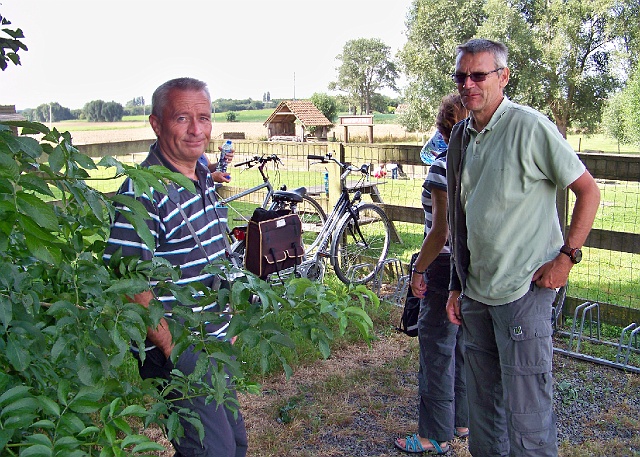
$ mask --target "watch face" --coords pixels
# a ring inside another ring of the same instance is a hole
[[[579,263],[582,259],[582,251],[579,249],[574,249],[572,252],[572,258],[575,263]]]

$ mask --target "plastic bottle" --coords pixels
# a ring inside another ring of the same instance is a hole
[[[221,149],[223,149],[221,151],[220,158],[217,165],[216,170],[222,172],[226,172],[227,170],[227,162],[225,158],[227,153],[230,153],[232,150],[232,142],[231,140],[227,140],[223,145]]]
[[[329,175],[328,171],[325,171],[324,174],[324,184],[325,194],[328,195],[329,193]]]

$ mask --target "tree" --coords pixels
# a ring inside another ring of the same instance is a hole
[[[606,132],[618,142],[618,152],[620,152],[620,144],[626,144],[631,142],[626,131],[626,119],[628,115],[625,104],[624,95],[623,93],[618,93],[611,96],[605,105],[605,108],[603,114],[603,126]]]
[[[640,146],[640,121],[637,114],[640,110],[640,69],[637,69],[629,79],[626,86],[622,91],[617,93],[608,100],[606,104],[603,116],[603,124],[608,133],[614,138],[618,140],[619,144],[635,144]]]
[[[105,102],[101,100],[94,100],[84,105],[83,112],[86,119],[90,122],[114,122],[122,120],[122,117],[124,113],[124,107],[120,104],[116,102]]]
[[[25,38],[22,30],[18,28],[14,30],[6,27],[12,23],[0,14],[0,24],[3,26],[0,30],[4,35],[0,35],[0,67],[4,72],[7,68],[10,61],[15,65],[21,65],[20,57],[17,52],[21,50],[26,51],[28,50],[27,46],[18,39]],[[5,35],[8,35],[8,39]]]
[[[572,126],[581,127],[588,131],[594,131],[600,122],[603,107],[608,96],[618,85],[610,64],[612,52],[608,48],[614,45],[615,41],[608,31],[608,25],[612,22],[611,1],[585,2],[579,0],[552,1],[533,13],[529,22],[532,35],[541,54],[541,65],[531,81],[531,87],[542,87],[543,98],[533,106],[544,112],[549,112],[562,135],[566,137],[567,129]]]
[[[145,106],[145,102],[144,97],[140,96],[141,97],[135,97],[131,100],[126,103],[126,106],[129,107],[129,106],[136,107],[141,106],[139,107]]]
[[[407,78],[407,86],[403,97],[408,107],[406,113],[400,116],[400,122],[410,131],[428,131],[433,125],[438,107],[443,96],[456,90],[450,76],[455,66],[455,46],[473,37],[479,25],[485,18],[483,8],[484,0],[456,0],[443,2],[439,0],[414,0],[407,21],[407,42],[399,54],[400,63]]]
[[[637,67],[633,76],[624,91],[627,98],[628,109],[629,115],[626,119],[627,125],[626,129],[630,138],[636,145],[640,146],[640,121],[637,114],[640,113],[640,67]]]
[[[122,105],[116,102],[112,101],[104,104],[102,109],[102,113],[104,118],[107,122],[116,122],[121,121],[124,113],[124,109]]]
[[[337,120],[338,108],[336,98],[324,93],[314,93],[310,99],[315,106],[320,110],[327,119],[333,123]]]
[[[640,16],[640,0],[618,0],[613,2],[612,11],[613,21],[611,33],[619,40],[619,45],[615,47],[618,52],[617,56],[623,62],[624,68],[627,74],[631,74],[638,66],[640,55],[640,26],[638,19]]]
[[[573,125],[593,131],[599,123],[605,99],[618,85],[611,59],[619,40],[612,33],[614,21],[613,0],[603,0],[592,2],[551,0],[547,1],[529,0],[476,0],[472,2],[445,3],[434,0],[416,0],[408,24],[408,41],[400,55],[410,80],[406,98],[410,106],[407,122],[413,126],[426,120],[433,121],[433,114],[442,96],[456,89],[451,83],[444,85],[447,73],[442,71],[442,67],[453,69],[455,46],[473,37],[483,37],[504,42],[510,49],[511,80],[505,91],[509,97],[547,113],[554,121],[563,135]]]
[[[34,121],[46,123],[47,122],[61,121],[65,120],[76,119],[76,118],[70,109],[62,106],[56,102],[51,102],[53,103],[39,105],[31,114]]]
[[[102,108],[105,102],[101,100],[94,100],[87,103],[83,108],[83,113],[85,118],[90,122],[100,122],[105,120],[102,114]]]
[[[348,92],[355,104],[359,105],[361,112],[369,113],[371,108],[371,98],[377,90],[386,87],[397,90],[396,81],[398,76],[396,65],[392,60],[390,54],[390,48],[378,39],[367,39],[362,38],[348,41],[344,46],[342,54],[337,56],[337,60],[342,62],[338,69],[338,81],[329,83],[329,89]]]

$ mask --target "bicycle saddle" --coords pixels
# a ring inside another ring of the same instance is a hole
[[[274,192],[272,197],[273,201],[285,201],[296,202],[298,203],[303,201],[303,197],[307,191],[305,187],[299,187],[301,188],[294,189],[290,191],[280,190]]]

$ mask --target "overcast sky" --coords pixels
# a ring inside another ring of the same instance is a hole
[[[168,79],[184,76],[196,77],[208,83],[213,98],[250,98],[261,101],[265,92],[270,92],[271,98],[308,98],[315,92],[328,92],[327,85],[337,77],[338,55],[347,41],[359,38],[378,38],[391,48],[393,56],[406,42],[406,19],[412,0],[170,0],[0,0],[0,14],[12,22],[10,28],[21,28],[25,36],[21,41],[30,49],[20,53],[22,66],[10,65],[0,76],[0,105],[16,105],[17,109],[34,108],[42,103],[55,102],[72,109],[81,108],[91,100],[115,101],[124,104],[135,97],[143,96],[149,104],[153,90]],[[398,96],[394,92],[384,91],[385,95]]]

